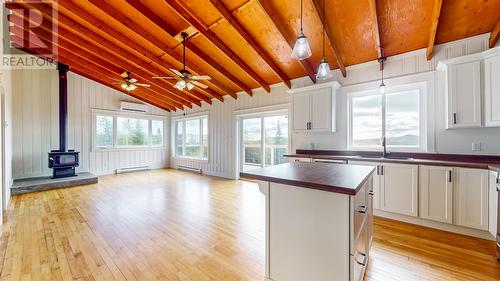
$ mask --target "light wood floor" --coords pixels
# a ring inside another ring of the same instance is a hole
[[[171,170],[156,171],[101,177],[99,184],[87,186],[29,194],[13,197],[2,230],[0,245],[0,280],[218,280],[263,280],[264,264],[264,199],[254,184],[242,181],[231,181]],[[375,239],[365,280],[500,280],[500,265],[495,261],[494,243],[383,219],[375,219]]]

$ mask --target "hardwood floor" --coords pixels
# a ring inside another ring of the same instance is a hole
[[[264,200],[256,185],[248,182],[220,179],[172,170],[154,171],[101,177],[99,184],[87,186],[28,194],[13,197],[3,225],[0,243],[0,280],[263,280],[264,264]],[[384,219],[376,218],[372,254],[365,280],[500,280],[500,265],[495,261],[494,242],[443,232]]]

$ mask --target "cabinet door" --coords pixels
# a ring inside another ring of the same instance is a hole
[[[382,177],[381,186],[381,209],[385,211],[416,217],[418,214],[417,198],[418,198],[418,165],[392,164],[383,164],[380,168],[380,173]]]
[[[455,211],[456,213],[455,221],[457,225],[469,227],[484,230],[488,230],[488,198],[489,174],[487,170],[460,168],[458,174],[458,183],[456,195],[456,202],[457,202]]]
[[[350,160],[348,164],[353,165],[373,166],[377,169],[376,170],[373,175],[373,184],[371,196],[372,198],[373,209],[380,209],[380,195],[381,195],[380,191],[381,177],[379,174],[379,163],[373,162],[356,161],[352,161]]]
[[[485,59],[485,120],[485,125],[491,127],[496,126],[500,126],[500,63],[500,54],[497,56]]]
[[[319,89],[315,91],[310,91],[311,105],[311,119],[312,125],[311,129],[315,131],[332,131],[332,116],[334,116],[332,101],[332,88],[325,88],[323,89]]]
[[[307,123],[310,122],[310,98],[308,93],[296,93],[298,94],[293,94],[292,103],[293,130],[297,131],[303,130],[307,130]]]
[[[453,168],[449,167],[425,166],[420,166],[420,217],[432,220],[448,223],[453,223]]]
[[[475,61],[460,64],[451,65],[448,80],[448,85],[449,89],[448,96],[449,113],[448,120],[448,124],[450,128],[467,127],[481,127],[481,61]]]

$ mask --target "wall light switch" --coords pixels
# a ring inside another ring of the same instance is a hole
[[[481,151],[481,142],[477,142],[479,143],[472,143],[472,151]]]

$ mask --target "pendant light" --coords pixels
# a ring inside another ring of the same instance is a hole
[[[382,57],[378,58],[378,61],[381,65],[381,83],[379,87],[379,90],[381,94],[384,94],[386,90],[386,85],[384,83],[384,77],[383,75],[384,69],[383,65],[387,58],[385,57]]]
[[[325,50],[325,21],[325,4],[326,0],[323,0],[323,11],[322,24],[323,28],[322,35],[322,41],[323,57],[320,63],[316,77],[317,80],[326,80],[332,78],[332,74],[327,59],[326,61]]]
[[[309,58],[312,54],[307,38],[304,34],[303,31],[303,0],[301,0],[300,17],[300,35],[298,36],[293,49],[292,53],[292,57],[296,59],[303,60]]]

